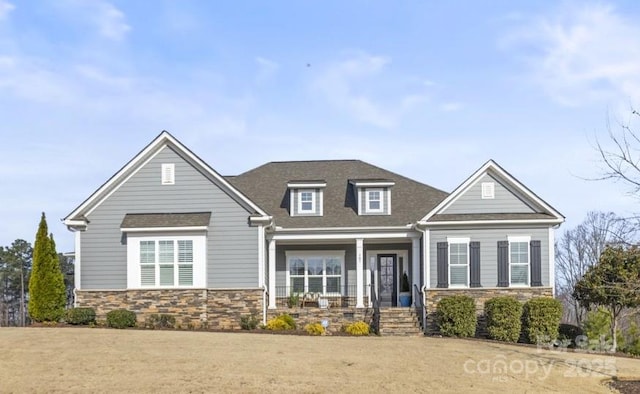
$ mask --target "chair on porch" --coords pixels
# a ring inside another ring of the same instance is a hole
[[[311,306],[319,306],[318,303],[319,298],[321,293],[317,293],[309,292],[303,295],[302,300],[302,306],[303,308],[308,305]]]

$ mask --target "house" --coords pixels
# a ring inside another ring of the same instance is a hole
[[[325,320],[335,329],[344,321],[370,319],[377,308],[390,309],[400,304],[401,278],[405,273],[411,286],[412,303],[421,319],[430,315],[441,297],[460,293],[472,295],[481,307],[483,300],[502,293],[525,299],[539,295],[552,296],[554,285],[554,230],[565,220],[561,214],[494,162],[489,160],[450,194],[359,160],[271,162],[236,176],[223,177],[168,132],[163,132],[64,219],[64,224],[75,233],[75,285],[76,305],[94,307],[100,317],[118,307],[136,311],[142,318],[149,313],[170,313],[178,316],[180,324],[218,328],[239,328],[240,317],[252,314],[263,319],[284,312],[292,313],[303,322]]]

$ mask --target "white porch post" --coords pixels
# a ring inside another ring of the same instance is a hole
[[[412,240],[412,283],[420,289],[420,238],[414,237]],[[417,300],[413,300],[414,306],[416,301]],[[413,285],[411,291],[413,294]]]
[[[363,253],[364,255],[363,246],[363,239],[359,238],[360,239],[356,239],[356,284],[357,288],[356,299],[356,308],[364,308],[364,304],[363,287],[364,289],[363,280],[364,266],[364,262]]]
[[[269,296],[269,309],[276,309],[276,242],[274,239],[270,239],[268,247],[268,261],[269,273],[268,284],[269,288],[268,292]]]

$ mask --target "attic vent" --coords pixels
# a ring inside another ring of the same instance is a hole
[[[482,192],[482,199],[494,199],[495,197],[495,186],[494,182],[484,182],[481,184]]]
[[[162,185],[171,185],[175,184],[175,164],[171,163],[167,163],[169,164],[162,164],[162,179],[161,181]]]

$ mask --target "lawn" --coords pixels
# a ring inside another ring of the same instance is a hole
[[[564,392],[601,393],[609,391],[602,381],[612,376],[640,378],[640,360],[574,353],[539,351],[534,347],[513,346],[490,342],[441,338],[407,337],[317,337],[244,333],[123,330],[91,328],[0,328],[0,392],[296,392]],[[506,370],[493,369],[506,365]]]

